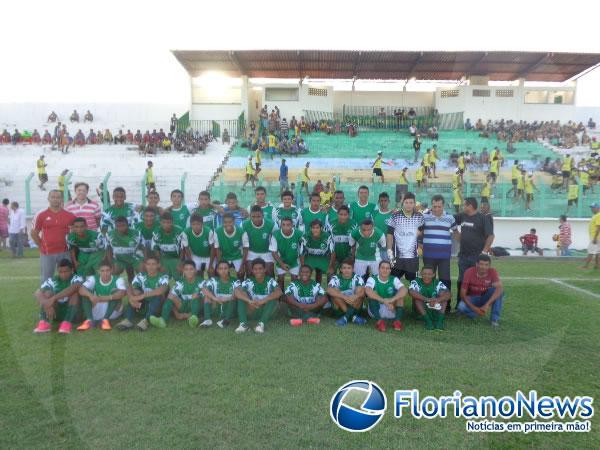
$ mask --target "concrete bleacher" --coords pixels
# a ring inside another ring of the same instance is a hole
[[[135,147],[124,145],[99,145],[79,147],[70,149],[68,154],[63,154],[49,146],[27,145],[0,145],[0,197],[18,201],[21,205],[25,205],[25,180],[32,171],[35,175],[31,183],[31,204],[33,213],[47,205],[47,192],[41,191],[37,185],[36,161],[41,154],[45,155],[49,180],[46,189],[58,188],[57,180],[62,170],[67,169],[73,173],[71,182],[85,181],[90,185],[90,198],[98,199],[95,191],[108,171],[112,174],[108,183],[109,190],[121,185],[126,189],[129,201],[139,204],[142,198],[141,182],[148,160],[152,160],[154,164],[154,172],[158,191],[161,195],[161,205],[169,205],[169,194],[171,190],[180,188],[182,175],[187,172],[185,191],[187,201],[193,202],[200,191],[205,189],[213,176],[222,163],[230,147],[229,143],[224,145],[219,142],[212,142],[208,146],[205,154],[189,155],[178,154],[174,152],[148,156],[140,156]]]

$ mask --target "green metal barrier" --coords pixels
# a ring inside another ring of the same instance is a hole
[[[188,173],[186,172],[185,171],[181,177],[180,186],[180,190],[183,192],[184,196],[184,200],[186,197],[186,184]]]
[[[108,172],[103,179],[102,184],[102,194],[103,208],[106,209],[110,206],[110,200],[108,188],[108,182],[111,176],[111,172]]]
[[[27,177],[25,180],[25,205],[26,213],[27,217],[32,215],[31,200],[31,181],[34,177],[34,173],[32,171]]]
[[[69,171],[65,176],[64,180],[63,203],[66,205],[69,200],[69,196],[70,190],[69,185],[73,174]]]
[[[144,208],[146,205],[147,190],[146,188],[147,174],[145,171],[140,182],[141,194],[141,203]]]

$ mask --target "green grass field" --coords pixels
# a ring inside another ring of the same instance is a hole
[[[493,261],[504,280],[507,292],[501,328],[493,330],[485,320],[477,321],[451,316],[445,333],[425,332],[422,323],[407,318],[404,333],[379,333],[369,326],[336,328],[332,319],[325,319],[320,326],[291,328],[280,313],[269,323],[263,336],[251,332],[238,336],[230,329],[192,330],[182,323],[144,333],[94,330],[69,336],[32,334],[38,312],[31,295],[38,285],[38,262],[34,254],[14,262],[0,252],[0,448],[275,448],[600,448],[600,433],[593,419],[591,433],[520,434],[466,433],[464,419],[394,419],[391,406],[394,389],[421,389],[421,395],[449,395],[457,389],[468,395],[514,395],[514,391],[535,389],[543,395],[600,395],[597,358],[600,351],[600,273],[579,270],[577,261],[520,260]],[[329,418],[329,401],[338,387],[353,379],[375,380],[388,394],[388,413],[373,431],[356,435],[339,430]],[[558,279],[592,293],[575,291],[550,279]]]

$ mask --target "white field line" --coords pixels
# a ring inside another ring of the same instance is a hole
[[[564,287],[580,292],[595,298],[600,299],[600,294],[595,293],[590,291],[589,290],[578,287],[565,282],[559,279],[551,279],[552,282]]]

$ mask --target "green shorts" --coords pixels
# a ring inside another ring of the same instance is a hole
[[[314,270],[319,270],[323,273],[327,273],[329,266],[329,256],[315,256],[309,255],[304,258],[304,263],[310,267]]]
[[[121,255],[116,257],[114,261],[114,265],[118,272],[119,271],[128,270],[130,267],[134,271],[138,270],[143,260],[137,256],[129,255]]]
[[[177,280],[181,279],[181,274],[178,270],[181,260],[178,258],[164,257],[164,256],[160,258],[160,263],[163,272],[168,274],[170,278]]]
[[[100,264],[105,256],[104,252],[97,252],[93,253],[79,253],[78,257],[78,261],[79,265],[77,270],[77,274],[81,276],[85,276],[92,275],[98,270]]]

